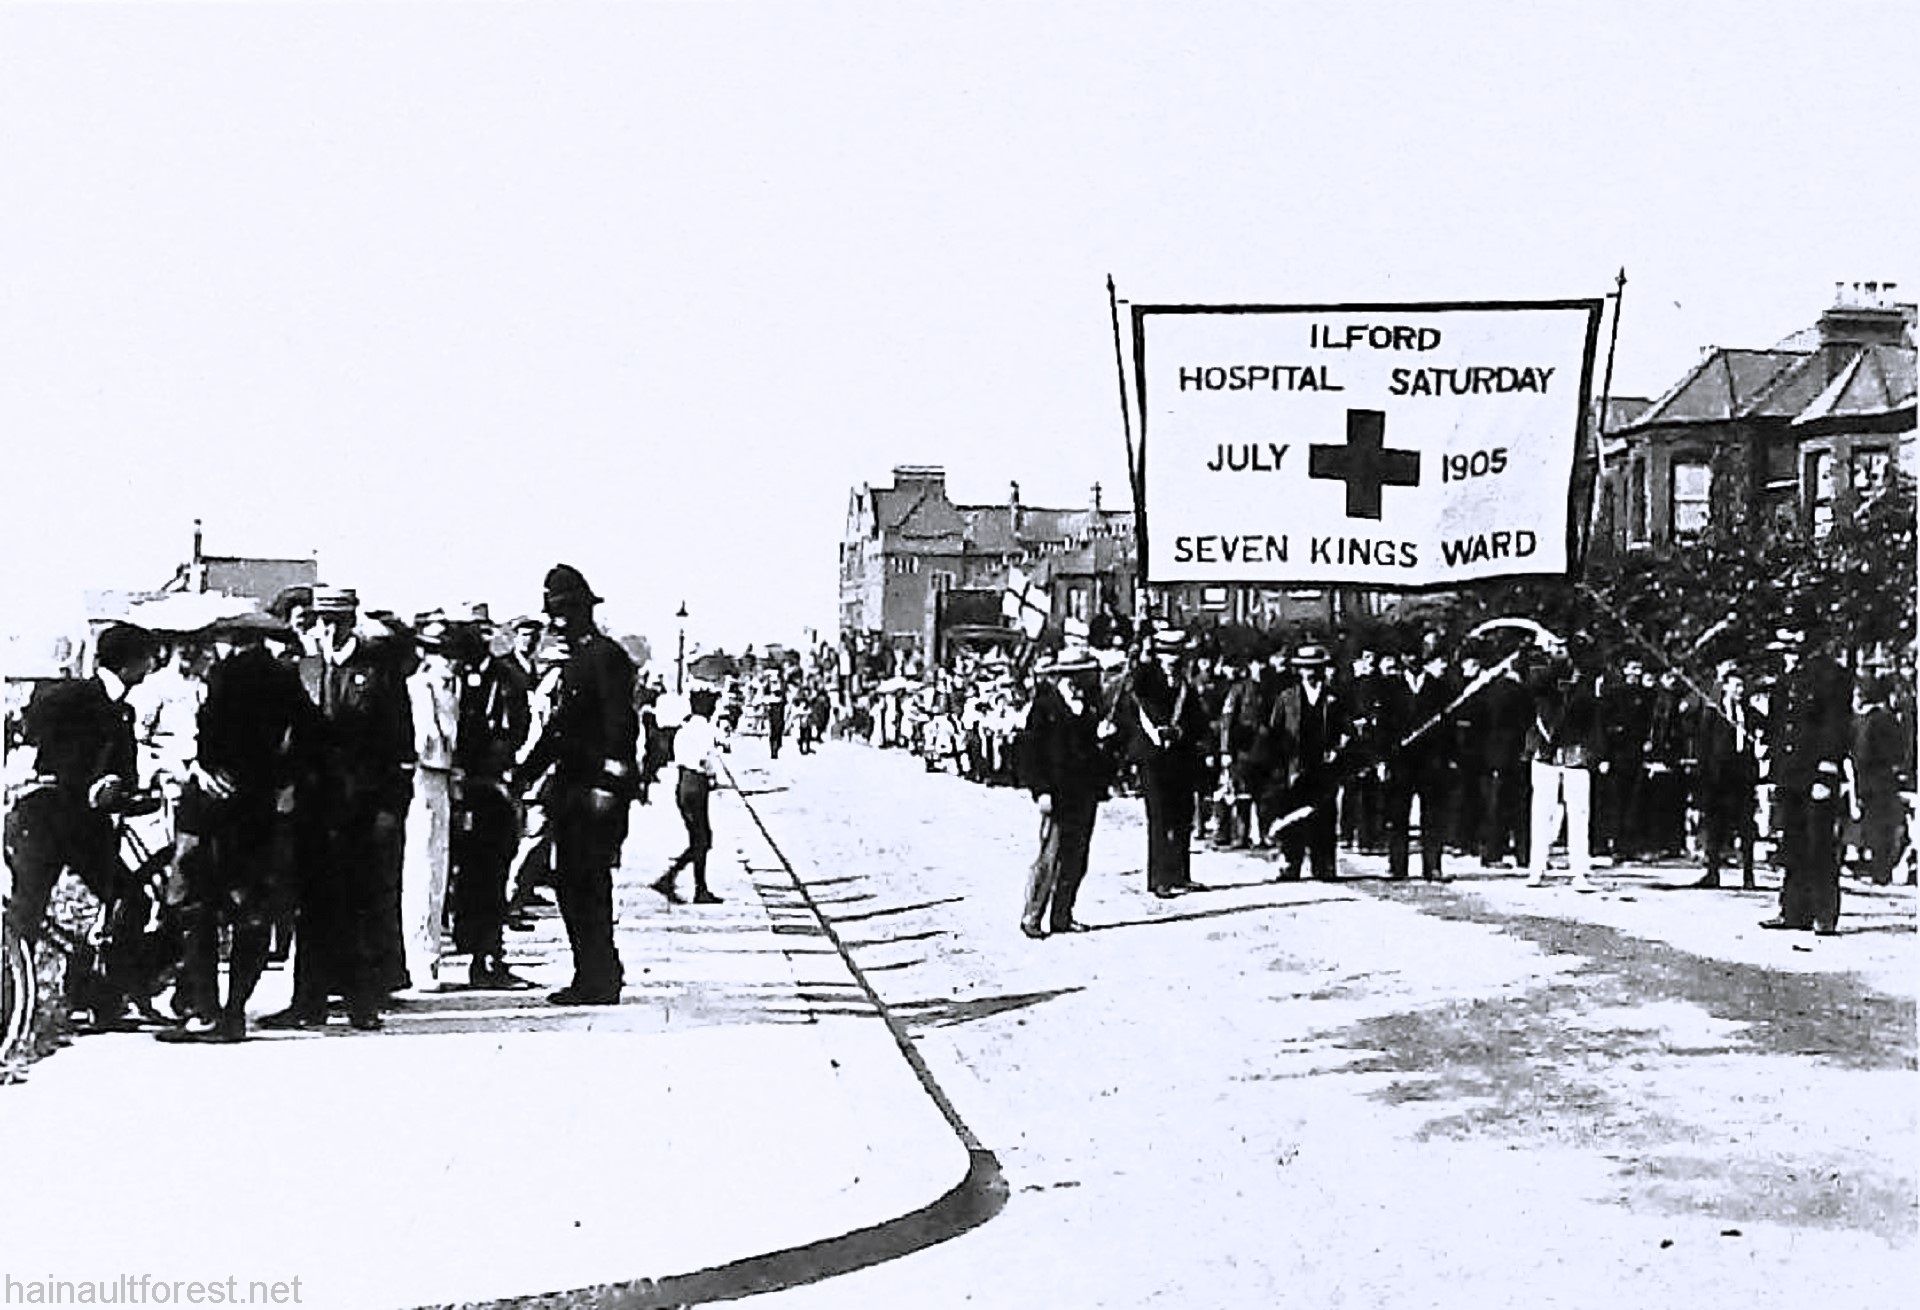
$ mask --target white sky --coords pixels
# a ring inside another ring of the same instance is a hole
[[[1910,133],[1920,7],[1908,4],[1570,5],[567,4],[0,4],[0,436],[6,454],[0,625],[25,626],[85,588],[156,586],[185,553],[196,514],[214,553],[320,553],[327,578],[400,610],[482,597],[502,612],[534,607],[548,565],[575,562],[610,601],[608,620],[670,645],[680,599],[704,645],[787,640],[835,622],[836,554],[849,488],[905,462],[943,462],[960,499],[998,499],[1016,477],[1029,503],[1080,504],[1096,478],[1120,501],[1124,475],[1104,276],[1137,301],[1301,301],[1596,296],[1629,270],[1614,393],[1658,394],[1710,344],[1768,345],[1815,318],[1839,280],[1913,280],[1915,185]]]

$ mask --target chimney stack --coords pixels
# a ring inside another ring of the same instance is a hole
[[[206,570],[204,564],[203,535],[203,521],[196,517],[193,521],[192,554],[189,572],[189,590],[196,593],[204,593],[206,589]]]
[[[1102,511],[1102,485],[1096,480],[1091,486],[1090,493],[1090,504],[1093,511],[1097,513]]]

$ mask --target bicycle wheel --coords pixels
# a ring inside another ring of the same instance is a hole
[[[9,1065],[28,1056],[37,1001],[37,983],[31,946],[23,939],[0,924],[0,952],[5,957],[0,963],[0,1065]]]

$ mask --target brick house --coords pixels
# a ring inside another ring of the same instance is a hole
[[[1913,469],[1915,421],[1915,306],[1892,301],[1892,284],[1842,285],[1834,305],[1811,327],[1766,350],[1713,348],[1675,385],[1642,412],[1609,433],[1599,487],[1600,502],[1593,553],[1670,550],[1710,530],[1735,535],[1788,531],[1818,537],[1901,465]]]
[[[1087,621],[1104,612],[1124,614],[1131,609],[1135,575],[1132,513],[1105,508],[1096,483],[1085,507],[1064,509],[1024,505],[1015,482],[1003,503],[962,505],[948,497],[944,468],[904,464],[894,469],[892,486],[860,486],[851,492],[840,554],[840,633],[923,652],[931,651],[937,594],[947,591],[996,591],[1005,587],[1010,569],[1017,567],[1046,588],[1052,625],[1060,628],[1068,618]]]

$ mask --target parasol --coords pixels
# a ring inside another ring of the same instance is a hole
[[[129,607],[124,621],[157,633],[170,634],[196,633],[220,622],[260,612],[260,603],[252,598],[210,593],[170,593],[136,603]]]

